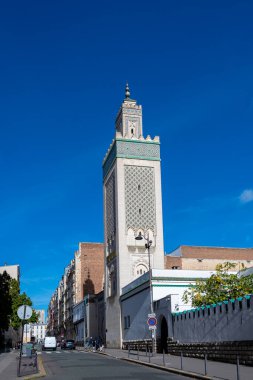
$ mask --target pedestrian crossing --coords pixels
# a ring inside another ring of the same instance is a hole
[[[42,352],[48,355],[57,354],[55,355],[60,354],[61,356],[61,354],[65,355],[63,354],[79,354],[81,353],[82,354],[87,352],[77,350],[73,350],[69,351],[61,350],[63,351],[44,351]],[[41,352],[37,352],[38,355],[40,355],[43,353]]]

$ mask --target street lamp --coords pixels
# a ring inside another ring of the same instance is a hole
[[[149,239],[149,233],[147,233],[147,237],[139,232],[138,236],[134,238],[136,239],[134,240],[143,240],[144,238],[145,242],[146,240],[145,247],[148,251],[148,261],[149,277],[149,281],[150,299],[150,310],[151,314],[154,314],[153,304],[153,300],[152,281],[151,265],[150,258],[150,248],[152,244],[152,240]],[[155,330],[151,330],[152,338],[152,351],[154,354],[155,350],[154,342],[155,334]]]

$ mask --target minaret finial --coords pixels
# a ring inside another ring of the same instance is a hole
[[[127,82],[126,84],[125,93],[125,97],[126,99],[130,98],[130,90]]]

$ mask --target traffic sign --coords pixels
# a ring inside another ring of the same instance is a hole
[[[149,326],[149,330],[156,330],[157,328],[157,326],[155,325],[153,326]]]
[[[28,319],[32,316],[32,309],[31,307],[26,305],[23,305],[18,308],[17,313],[18,317],[23,320],[23,319],[27,320]]]
[[[150,317],[148,318],[147,323],[149,326],[149,327],[153,327],[157,325],[157,319],[156,318],[152,316],[153,317]]]

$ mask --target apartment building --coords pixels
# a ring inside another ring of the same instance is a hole
[[[182,245],[168,254],[165,255],[165,269],[199,270],[207,270],[211,271],[215,270],[218,264],[223,264],[226,262],[231,262],[236,264],[232,271],[239,271],[245,268],[253,266],[253,248],[237,248],[217,247],[213,247],[191,246]]]
[[[76,339],[76,327],[73,318],[73,307],[84,300],[85,296],[98,294],[103,290],[104,272],[104,249],[102,243],[79,243],[79,244],[78,250],[74,253],[74,257],[66,267],[57,287],[51,298],[48,308],[48,325],[47,330],[48,334],[56,336],[58,340],[63,339]]]

